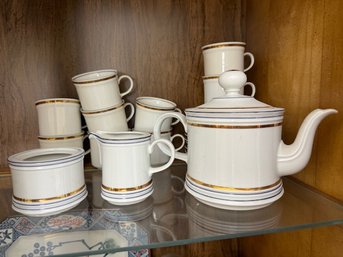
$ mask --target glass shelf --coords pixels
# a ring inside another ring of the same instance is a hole
[[[119,252],[114,256],[135,256],[135,251],[140,251],[141,256],[147,253],[149,248],[155,248],[180,245],[192,243],[249,236],[323,226],[343,224],[343,205],[330,199],[315,191],[289,178],[283,178],[285,193],[281,199],[269,206],[262,209],[250,211],[230,211],[217,209],[203,204],[186,192],[183,186],[186,169],[186,165],[175,165],[171,168],[153,176],[155,189],[154,194],[143,202],[130,206],[114,206],[104,201],[100,196],[101,172],[96,170],[88,170],[86,174],[87,188],[89,193],[87,199],[72,210],[57,215],[45,217],[30,217],[19,215],[11,210],[11,190],[10,186],[0,189],[0,197],[2,221],[0,225],[0,256],[14,256],[31,257],[52,255],[57,256],[83,256],[87,255],[110,256],[104,254]],[[9,183],[10,177],[0,177],[1,185]]]

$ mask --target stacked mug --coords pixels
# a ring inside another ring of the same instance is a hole
[[[35,102],[36,109],[38,115],[39,133],[38,137],[40,148],[51,148],[74,147],[83,148],[83,141],[85,137],[84,132],[82,129],[81,124],[80,103],[78,99],[66,98],[51,98],[49,99],[42,99]]]
[[[204,90],[204,103],[208,102],[215,97],[220,97],[225,95],[223,88],[219,85],[218,80],[220,74],[228,70],[236,70],[245,72],[251,69],[254,64],[254,56],[250,53],[245,51],[245,42],[221,42],[219,43],[215,43],[203,46],[202,48],[204,61],[204,74],[203,78]],[[250,82],[248,82],[244,85],[249,85],[252,89],[251,97],[255,95],[255,86]],[[245,69],[244,61],[245,57],[249,57],[250,63]],[[242,94],[244,92],[239,92]]]
[[[134,116],[134,106],[130,103],[125,103],[123,97],[131,92],[133,88],[133,81],[131,77],[127,75],[123,75],[119,76],[117,70],[111,69],[107,69],[105,70],[98,70],[80,74],[73,77],[72,81],[75,87],[81,103],[81,112],[86,122],[89,133],[100,131],[108,131],[112,132],[129,130],[127,122]],[[101,168],[100,151],[99,147],[94,139],[90,139],[91,157],[91,162],[94,167]],[[129,81],[129,86],[127,90],[123,92],[120,92],[119,84],[125,79]],[[129,114],[127,118],[125,109],[129,107]]]
[[[157,119],[162,115],[169,112],[181,112],[181,111],[174,102],[165,99],[154,97],[149,97],[145,96],[143,97],[138,97],[136,100],[136,111],[134,127],[134,131],[144,132],[148,133],[152,135],[154,126]],[[173,122],[171,118],[165,121],[162,126],[161,138],[168,140],[172,142],[178,138],[181,142],[180,146],[178,146],[174,151],[178,151],[182,149],[185,143],[185,137],[179,134],[172,135],[172,130],[174,125],[176,125],[179,121],[177,120]],[[155,147],[153,151],[150,156],[151,164],[155,166],[167,163],[170,158],[169,156],[161,151],[159,147]],[[153,136],[151,136],[151,142],[155,141],[154,140]]]

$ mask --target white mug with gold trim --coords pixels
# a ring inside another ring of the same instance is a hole
[[[78,99],[66,98],[51,98],[47,99],[42,99],[35,102],[35,104],[38,116],[39,135],[44,137],[65,136],[75,135],[81,133],[81,122],[80,103]]]
[[[107,109],[99,111],[86,111],[82,109],[81,112],[84,117],[89,131],[94,132],[98,130],[115,131],[124,131],[128,130],[128,126],[127,122],[132,119],[135,112],[134,106],[130,103],[125,103],[122,99],[121,105]],[[130,112],[128,117],[126,117],[125,109],[126,107],[130,108]]]
[[[174,147],[172,143],[165,139],[154,140],[151,144],[151,134],[143,132],[132,131],[118,132],[109,132],[99,131],[90,134],[89,138],[96,140],[100,147],[100,157],[102,168],[102,197],[107,201],[116,205],[127,205],[137,203],[142,201],[152,194],[153,190],[152,183],[152,174],[165,170],[171,165],[174,159]],[[150,161],[150,155],[158,143],[165,145],[169,149],[171,156],[168,162],[158,167],[152,167]]]
[[[169,112],[178,112],[182,113],[180,109],[175,106],[177,105],[173,102],[165,99],[154,97],[138,97],[136,100],[136,111],[134,129],[136,131],[142,131],[152,133],[153,131],[154,125],[159,116]],[[179,121],[172,122],[172,119],[167,119],[162,126],[162,131],[167,132],[172,130],[172,126],[178,123]]]
[[[131,92],[133,88],[133,81],[131,77],[127,75],[118,76],[117,70],[111,69],[107,69],[105,70],[101,70],[93,71],[77,75],[72,78],[72,81],[76,88],[82,107],[83,111],[90,111],[101,110],[120,105],[123,97]],[[129,80],[130,86],[126,91],[121,93],[119,87],[119,83],[124,79]]]
[[[205,76],[209,76],[218,75],[228,70],[232,70],[247,71],[251,69],[254,63],[254,56],[250,53],[245,51],[245,42],[221,42],[203,46],[202,48],[204,60],[204,72]],[[250,64],[245,69],[244,62],[244,57],[247,56],[250,58]]]
[[[88,139],[88,135],[84,135],[84,131],[82,133],[75,135],[65,137],[61,136],[62,137],[46,137],[38,136],[38,140],[39,142],[40,148],[68,148],[70,147],[83,148],[83,142],[87,137]],[[88,154],[91,150],[87,150],[84,154]]]

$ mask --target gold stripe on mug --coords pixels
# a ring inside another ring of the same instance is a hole
[[[13,195],[13,198],[17,200],[18,201],[31,203],[40,202],[47,202],[55,200],[59,200],[76,194],[80,192],[85,189],[86,185],[83,185],[82,187],[76,190],[59,196],[47,198],[37,199],[30,199],[20,198]]]
[[[37,101],[35,104],[36,106],[41,104],[58,103],[75,103],[80,104],[80,101],[76,99],[51,99],[49,100],[45,100]]]
[[[119,108],[125,105],[123,104],[121,104],[121,105],[113,107],[108,109],[103,109],[103,110],[88,112],[90,111],[81,111],[82,114],[87,114],[85,115],[90,114],[97,114],[106,112],[114,110]]]
[[[219,125],[201,124],[188,122],[187,124],[191,126],[198,127],[211,128],[230,129],[245,129],[264,128],[281,126],[282,124],[282,122],[273,124],[257,125]]]
[[[214,189],[225,191],[259,191],[264,190],[275,187],[276,186],[282,182],[281,179],[277,180],[275,183],[265,186],[259,187],[245,188],[227,187],[215,185],[208,184],[193,178],[187,174],[187,178],[198,184],[202,186],[207,187]]]
[[[102,184],[102,188],[108,191],[119,192],[126,192],[138,190],[143,189],[151,185],[152,184],[152,180],[150,180],[150,181],[143,185],[138,186],[134,187],[126,188],[114,188],[106,186]]]
[[[203,76],[202,78],[205,80],[214,79],[219,79],[219,76]]]
[[[230,46],[246,46],[246,44],[242,42],[243,43],[229,43],[217,44],[205,46],[201,49],[204,50],[202,51],[214,48],[218,48]]]
[[[84,81],[78,81],[80,82],[73,80],[74,85],[75,84],[88,84],[98,82],[104,81],[117,77],[117,74],[116,74],[112,75],[112,76],[99,79]]]
[[[138,102],[136,102],[136,104],[143,108],[154,110],[163,111],[173,111],[176,109],[174,108],[160,108],[152,107],[142,104]]]
[[[38,139],[43,140],[53,141],[64,140],[78,138],[83,137],[84,134],[83,133],[81,134],[72,136],[60,137],[46,137],[38,136]]]

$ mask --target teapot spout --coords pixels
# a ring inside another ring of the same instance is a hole
[[[282,140],[278,149],[277,160],[277,164],[278,172],[279,176],[291,175],[296,173],[302,170],[307,164],[309,160],[311,155],[314,138],[317,128],[321,121],[326,117],[331,114],[337,113],[337,110],[333,109],[317,109],[313,111],[306,117],[301,126],[295,140],[291,145],[286,145]]]

